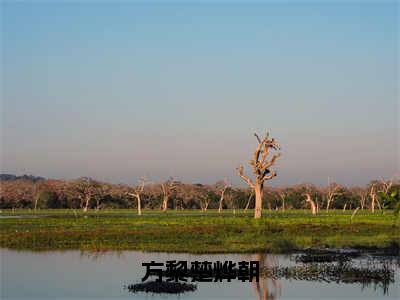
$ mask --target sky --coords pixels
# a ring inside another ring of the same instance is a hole
[[[328,180],[350,185],[366,184],[372,179],[400,174],[399,143],[399,2],[393,1],[360,3],[343,1],[303,3],[299,1],[246,3],[238,1],[172,3],[167,1],[150,2],[124,1],[117,4],[105,1],[62,2],[19,1],[1,1],[1,157],[0,172],[69,179],[84,176],[117,183],[134,183],[142,174],[156,182],[172,176],[184,182],[209,183],[225,178],[236,184],[242,183],[234,169],[242,163],[251,174],[248,163],[256,146],[255,131],[261,135],[268,131],[282,146],[282,155],[275,167],[278,175],[267,184],[284,185],[306,182],[325,185]]]

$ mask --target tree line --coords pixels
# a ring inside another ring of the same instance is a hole
[[[253,188],[235,187],[225,180],[218,181],[214,184],[190,184],[181,182],[171,178],[159,183],[148,182],[144,177],[135,185],[115,184],[99,181],[86,177],[71,180],[37,179],[25,176],[8,178],[0,177],[0,209],[28,208],[33,209],[58,208],[80,209],[85,212],[89,210],[99,210],[107,208],[132,208],[140,215],[142,209],[151,209],[164,211],[171,210],[200,209],[204,211],[215,209],[221,212],[226,209],[235,210],[255,209],[255,196]],[[356,209],[376,211],[382,209],[382,202],[379,197],[380,193],[389,194],[394,191],[400,191],[400,180],[372,180],[368,185],[349,187],[335,183],[330,183],[324,187],[306,183],[282,187],[263,187],[262,208],[267,209],[284,211],[290,209],[311,209],[313,213],[333,209],[352,210]]]

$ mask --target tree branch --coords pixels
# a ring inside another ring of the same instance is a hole
[[[244,171],[243,166],[241,166],[237,168],[237,172],[238,174],[250,187],[255,188],[255,186],[251,179],[247,176],[244,173]]]
[[[271,160],[266,162],[264,166],[263,165],[262,170],[264,173],[266,169],[267,170],[270,167],[275,164],[276,160],[281,156],[281,153],[276,153],[278,154],[274,154]]]
[[[264,176],[262,180],[264,181],[269,180],[276,176],[277,176],[277,175],[276,171],[273,171],[270,175],[266,176]]]

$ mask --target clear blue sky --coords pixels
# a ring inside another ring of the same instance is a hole
[[[362,184],[380,176],[388,177],[399,173],[398,145],[399,135],[399,55],[399,2],[352,4],[342,1],[330,4],[275,4],[271,3],[233,4],[205,2],[201,4],[182,4],[126,2],[122,4],[100,4],[95,2],[61,4],[19,3],[3,1],[1,5],[2,15],[1,173],[26,173],[58,178],[89,176],[102,180],[132,183],[143,174],[156,181],[172,175],[183,181],[209,183],[228,176],[235,184],[240,182],[233,170],[241,163],[248,163],[255,145],[254,131],[263,132],[267,129],[281,143],[283,156],[277,166],[278,176],[270,183],[278,185],[306,182],[325,184],[328,178],[346,184]]]

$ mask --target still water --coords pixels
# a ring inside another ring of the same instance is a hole
[[[197,283],[197,291],[178,295],[166,295],[138,293],[133,295],[123,286],[134,283],[139,283],[145,274],[145,268],[140,264],[151,261],[164,262],[168,260],[205,261],[225,261],[230,260],[234,262],[242,261],[259,260],[261,255],[199,255],[164,253],[146,253],[135,251],[92,253],[76,251],[31,252],[27,251],[14,251],[1,249],[1,299],[96,299],[146,299],[150,300],[169,299],[303,299],[400,299],[400,275],[398,264],[392,265],[395,271],[394,278],[395,282],[390,284],[386,291],[372,284],[367,286],[357,283],[339,283],[285,279],[274,280],[261,278],[258,288],[254,283],[237,281],[217,283]],[[262,255],[262,264],[269,266],[289,266],[297,264],[289,256],[278,255]]]

